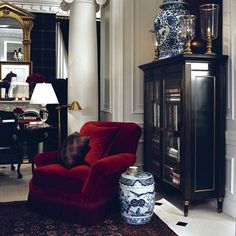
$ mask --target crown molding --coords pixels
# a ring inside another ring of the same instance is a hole
[[[23,1],[17,0],[13,1],[9,1],[9,3],[11,3],[19,7],[28,11],[38,13],[36,12],[45,13],[53,13],[59,15],[69,15],[69,12],[67,12],[63,11],[60,7],[60,0],[25,0]]]
[[[69,16],[69,11],[63,11],[60,6],[61,0],[26,0],[22,1],[20,0],[17,0],[13,1],[8,1],[8,2],[17,6],[30,12],[41,13],[53,13],[59,16]],[[100,12],[99,10],[96,14],[96,18],[100,19]],[[0,2],[5,2],[3,1],[2,1],[0,0]]]

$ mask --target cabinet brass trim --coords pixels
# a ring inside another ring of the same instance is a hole
[[[195,79],[201,77],[199,78],[213,79],[214,83],[213,85],[214,89],[213,108],[213,147],[213,169],[212,184],[212,188],[197,189],[196,182],[197,177],[196,175],[197,169],[196,171],[197,161],[197,156],[196,152],[197,148],[196,140],[197,138],[196,132],[197,134],[196,126],[197,128],[196,121],[196,116],[197,118],[196,112],[196,108],[195,111],[195,121],[194,119],[195,125],[195,151],[194,156],[195,164],[195,168],[194,187],[194,192],[201,192],[214,191],[215,189],[215,160],[215,128],[216,120],[215,122],[216,114],[215,108],[216,106],[216,77],[211,75],[203,75],[201,76],[199,75],[194,77],[194,82],[197,80]],[[194,108],[196,105],[196,95],[195,93],[194,100]]]

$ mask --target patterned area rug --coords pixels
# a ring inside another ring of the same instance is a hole
[[[38,236],[36,235],[44,236],[75,236],[79,235],[88,236],[153,236],[176,236],[176,234],[163,222],[154,214],[151,221],[147,224],[143,225],[132,225],[124,223],[119,214],[117,214],[107,218],[102,224],[90,227],[86,227],[81,225],[65,223],[59,220],[55,220],[47,217],[41,216],[37,214],[30,211],[27,207],[27,201],[20,201],[18,202],[0,203],[0,236]]]

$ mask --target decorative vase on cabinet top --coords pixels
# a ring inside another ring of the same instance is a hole
[[[120,193],[121,211],[121,215],[125,222],[136,225],[148,223],[150,221],[153,214],[154,204],[155,200],[154,179],[152,174],[147,172],[142,171],[138,171],[138,167],[132,166],[126,172],[121,175],[120,180]]]
[[[185,0],[163,0],[163,4],[159,7],[162,9],[158,15],[156,17],[154,23],[154,27],[159,48],[159,59],[163,58],[170,57],[183,53],[183,50],[184,42],[180,34],[179,19],[180,16],[189,14],[189,11],[187,9],[187,5],[188,5]]]

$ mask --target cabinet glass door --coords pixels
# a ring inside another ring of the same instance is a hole
[[[145,104],[145,110],[144,114],[145,130],[144,136],[145,144],[145,153],[144,166],[147,171],[151,171],[151,167],[152,151],[152,145],[153,125],[153,81],[151,80],[147,80],[145,84],[145,100],[144,98]]]
[[[181,104],[181,86],[180,88],[181,81],[177,79],[170,80],[166,80],[164,84],[164,131],[163,135],[164,139],[163,152],[164,152],[163,167],[163,179],[169,183],[176,188],[180,188],[180,177],[181,179],[180,172],[180,126]]]
[[[147,82],[146,81],[145,88],[145,118],[145,122],[148,128],[148,130],[154,126],[153,111],[153,81],[151,80]]]
[[[161,149],[160,151],[161,143],[161,136],[160,129],[161,131],[160,123],[161,125],[160,116],[160,90],[160,81],[154,81],[153,106],[153,131],[151,143],[152,147],[151,146],[152,164],[152,170],[155,175],[159,177],[160,177],[160,157]]]

